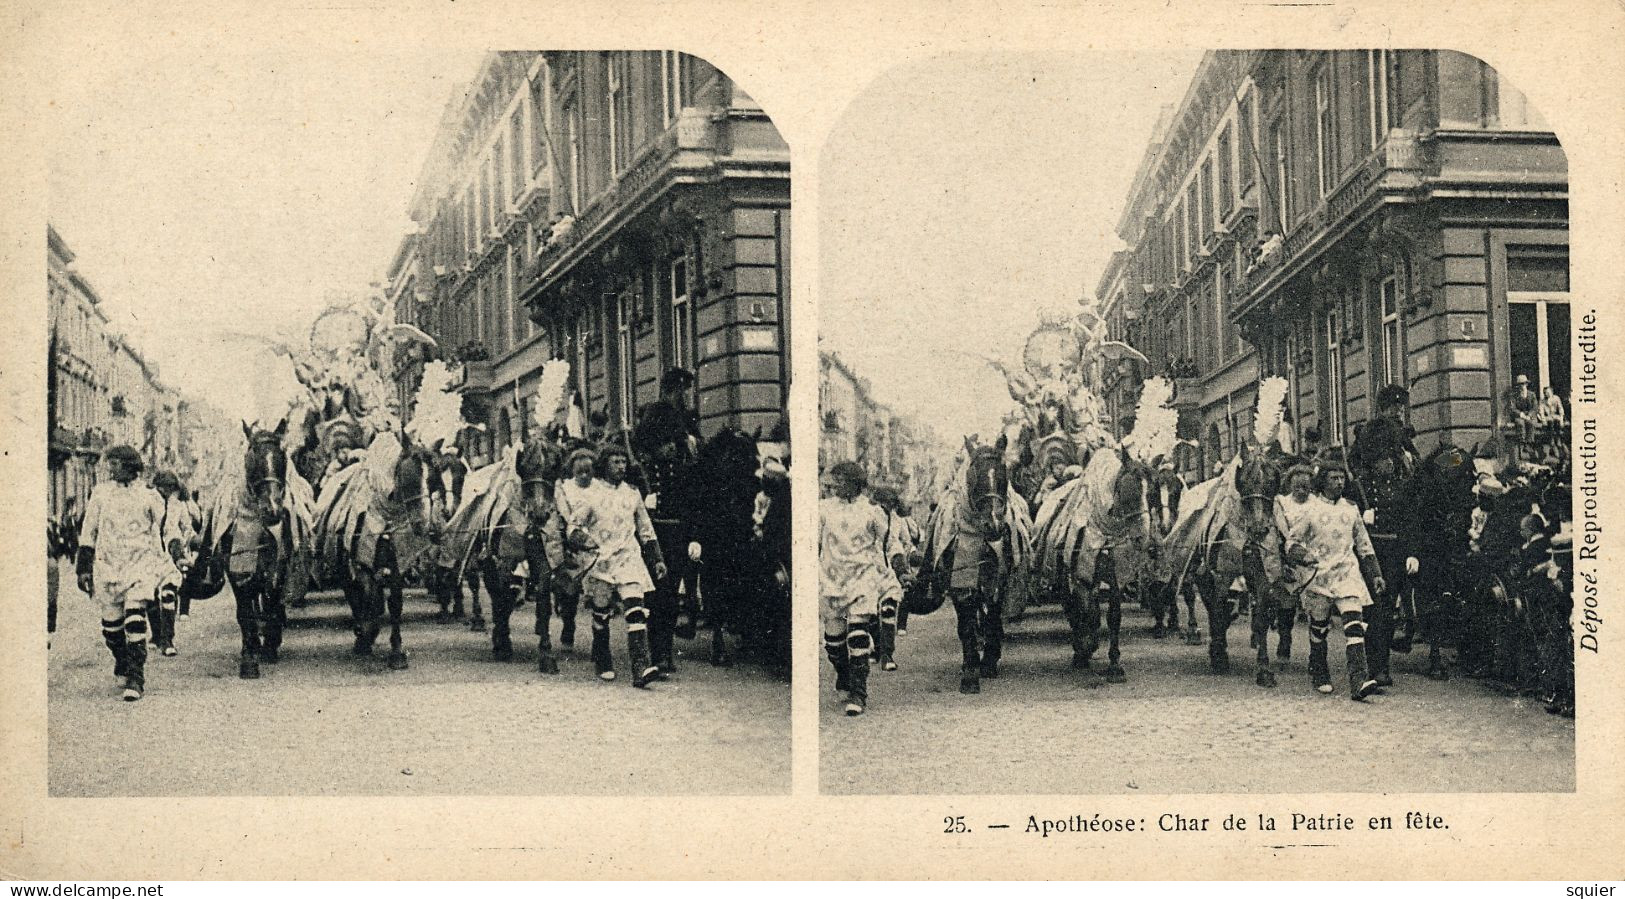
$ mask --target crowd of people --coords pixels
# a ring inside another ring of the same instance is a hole
[[[553,434],[548,466],[524,473],[524,495],[515,505],[530,524],[511,536],[494,530],[477,538],[489,548],[509,536],[520,545],[499,586],[487,579],[487,592],[536,601],[538,634],[544,642],[553,611],[565,622],[561,643],[574,644],[575,610],[583,604],[591,616],[591,656],[598,678],[616,680],[609,625],[617,615],[625,622],[633,685],[644,688],[677,672],[673,636],[693,637],[701,620],[713,629],[713,664],[733,664],[724,633],[738,635],[748,656],[782,675],[789,672],[790,511],[787,424],[757,439],[740,434],[736,483],[707,483],[719,466],[704,466],[699,419],[686,400],[694,384],[692,373],[676,368],[663,378],[661,399],[642,409],[631,432],[594,439]],[[145,687],[148,644],[163,655],[176,655],[175,621],[185,616],[183,584],[196,563],[213,560],[214,548],[202,546],[204,523],[196,496],[167,471],[141,481],[142,459],[133,449],[120,445],[104,454],[107,477],[94,487],[82,516],[68,513],[49,523],[48,629],[55,633],[60,567],[73,566],[78,587],[102,605],[103,633],[126,701],[140,699]],[[428,530],[435,549],[420,558],[412,573],[440,603],[447,620],[462,612],[462,586],[478,591],[481,582],[467,552],[470,542],[446,539],[471,473],[453,447],[435,447],[433,523]],[[365,463],[360,448],[338,440],[321,479],[338,485],[345,469]],[[740,534],[732,553],[724,540],[711,540],[723,527]],[[506,620],[493,647],[501,656]],[[701,579],[702,552],[709,569]]]
[[[1358,426],[1353,448],[1322,444],[1310,427],[1297,453],[1267,449],[1280,474],[1273,514],[1274,550],[1261,576],[1279,588],[1291,616],[1309,627],[1309,686],[1323,695],[1335,692],[1327,642],[1334,614],[1343,630],[1349,697],[1363,703],[1395,686],[1391,658],[1429,643],[1427,677],[1443,680],[1453,673],[1476,679],[1505,694],[1540,698],[1550,714],[1574,716],[1573,576],[1567,422],[1560,399],[1525,404],[1530,417],[1509,416],[1500,432],[1471,451],[1445,445],[1425,456],[1417,451],[1406,419],[1410,395],[1392,385],[1378,394],[1378,416]],[[864,713],[871,655],[885,671],[895,667],[895,633],[906,625],[907,604],[897,602],[918,572],[920,533],[894,491],[868,485],[861,466],[844,462],[829,469],[820,512],[821,613],[825,646],[849,715]],[[1082,466],[1051,458],[1032,503],[1082,474]],[[1228,576],[1209,586],[1229,593],[1233,620],[1249,611],[1250,590]],[[1527,383],[1515,385],[1510,397],[1528,396]]]

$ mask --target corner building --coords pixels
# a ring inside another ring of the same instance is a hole
[[[788,398],[790,216],[789,150],[761,107],[725,75],[699,58],[669,51],[561,51],[492,53],[461,101],[449,105],[411,207],[417,229],[404,239],[387,273],[397,321],[414,323],[436,338],[444,355],[458,362],[467,418],[487,426],[485,435],[470,435],[478,456],[516,437],[530,410],[543,361],[567,358],[584,411],[606,415],[611,430],[635,422],[638,409],[656,399],[663,370],[677,365],[696,372],[694,402],[707,435],[727,426],[766,431],[776,422]],[[409,396],[419,366],[407,365],[400,389]]]
[[[1174,374],[1181,435],[1199,443],[1178,460],[1182,471],[1203,473],[1231,457],[1250,426],[1257,380],[1274,374],[1287,378],[1294,436],[1316,427],[1326,443],[1351,444],[1355,426],[1373,416],[1376,393],[1389,383],[1410,389],[1410,420],[1424,453],[1443,440],[1470,447],[1492,435],[1506,420],[1499,398],[1520,374],[1566,398],[1570,389],[1567,163],[1557,138],[1525,96],[1480,60],[1451,50],[1293,51],[1210,51],[1177,109],[1168,110],[1139,169],[1117,229],[1127,248],[1114,255],[1097,287],[1113,333],[1148,354],[1151,368],[1127,362],[1106,373],[1104,386],[1116,420],[1131,413],[1139,381],[1152,374]]]

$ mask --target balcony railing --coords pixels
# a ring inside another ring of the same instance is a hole
[[[1267,235],[1256,253],[1245,277],[1244,290],[1250,294],[1295,260],[1313,243],[1346,218],[1356,212],[1378,193],[1404,191],[1419,186],[1427,164],[1416,132],[1405,129],[1393,129],[1383,143],[1370,153],[1363,163],[1347,174],[1342,182],[1311,211],[1296,223],[1285,236]]]

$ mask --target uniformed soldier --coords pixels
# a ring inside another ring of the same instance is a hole
[[[1378,416],[1361,427],[1349,457],[1360,483],[1353,492],[1360,504],[1387,591],[1378,591],[1368,612],[1366,632],[1367,660],[1372,678],[1382,687],[1393,685],[1389,662],[1398,619],[1405,618],[1403,649],[1408,650],[1415,624],[1408,606],[1402,613],[1398,603],[1405,590],[1407,576],[1415,577],[1420,566],[1415,554],[1413,504],[1404,489],[1419,457],[1404,419],[1409,406],[1409,392],[1402,386],[1392,384],[1383,387],[1378,396]]]
[[[685,638],[693,635],[699,555],[692,519],[692,467],[697,458],[701,437],[697,413],[688,407],[688,396],[696,380],[692,372],[674,367],[662,376],[660,399],[643,408],[630,439],[645,481],[646,502],[664,560],[669,567],[650,597],[650,642],[654,660],[664,675],[676,672],[673,637],[681,629]]]

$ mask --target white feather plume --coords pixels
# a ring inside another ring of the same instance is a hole
[[[1260,447],[1266,447],[1275,440],[1283,418],[1288,383],[1285,378],[1275,376],[1263,379],[1258,388],[1257,401],[1254,418],[1254,443]]]
[[[1159,456],[1165,456],[1171,453],[1177,438],[1178,411],[1169,406],[1173,395],[1173,385],[1165,378],[1158,376],[1145,381],[1142,385],[1133,431],[1123,440],[1124,446],[1137,461],[1149,465]]]
[[[570,399],[569,388],[571,365],[567,360],[553,359],[543,363],[532,412],[532,419],[537,432],[545,432],[559,419]]]
[[[454,372],[445,362],[437,360],[427,363],[424,368],[411,418],[405,430],[419,446],[432,447],[439,441],[449,445],[454,443],[460,430],[466,425],[461,415],[462,399],[452,388],[455,377]]]

